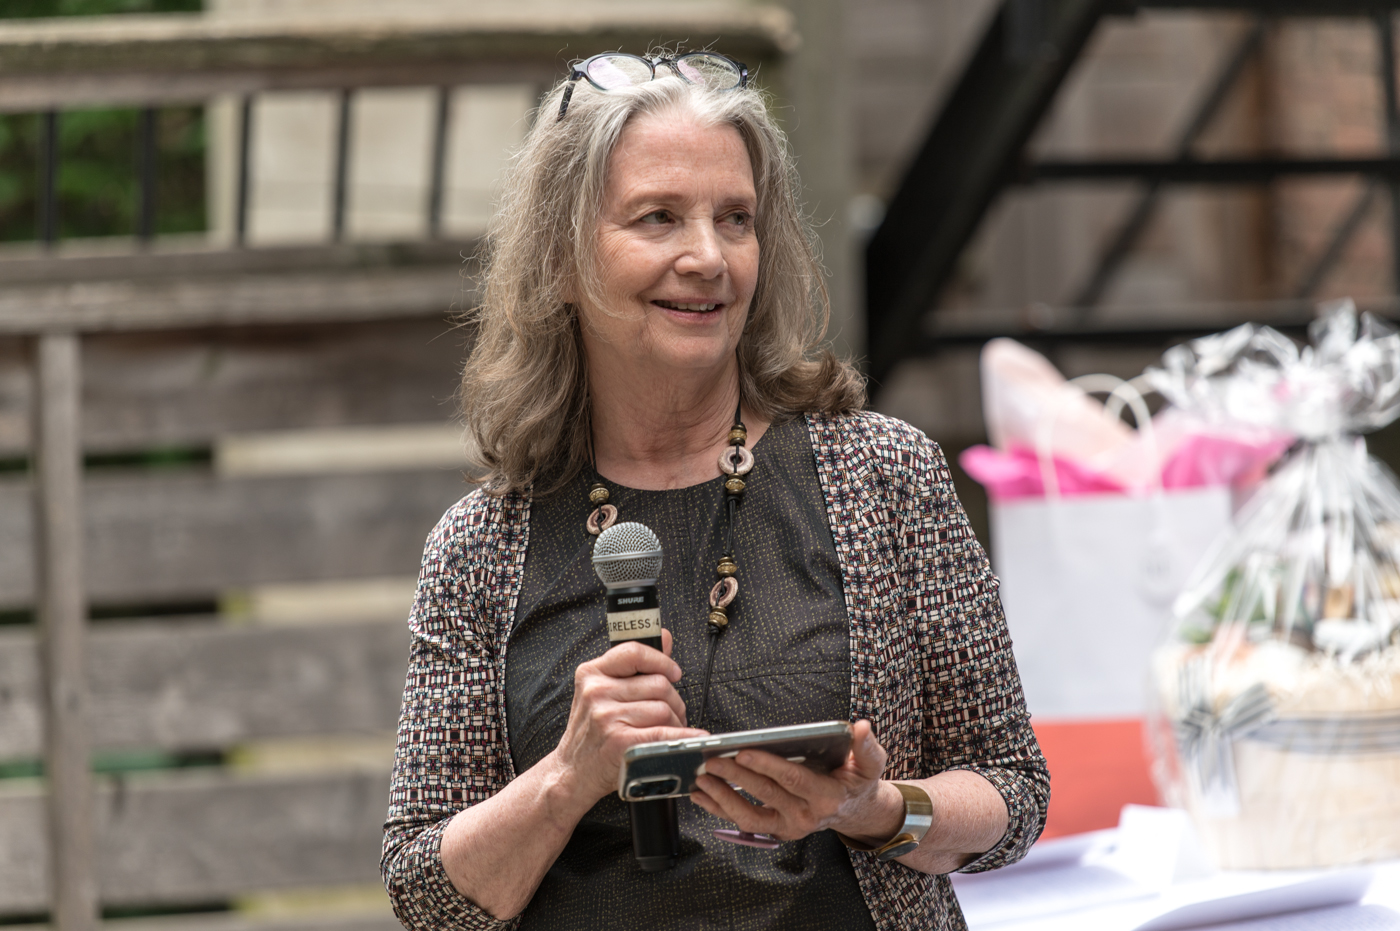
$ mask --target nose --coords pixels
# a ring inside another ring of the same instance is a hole
[[[684,224],[681,252],[676,263],[676,271],[683,275],[692,275],[707,279],[717,278],[725,271],[726,265],[718,230],[713,219],[686,220]]]

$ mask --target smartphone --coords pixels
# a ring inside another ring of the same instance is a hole
[[[620,772],[618,794],[625,802],[686,796],[692,791],[706,761],[716,757],[731,757],[744,749],[762,750],[806,766],[818,772],[827,773],[843,764],[848,754],[852,736],[851,724],[840,720],[769,728],[677,740],[637,744],[626,751]]]

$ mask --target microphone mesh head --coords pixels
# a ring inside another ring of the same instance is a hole
[[[627,587],[633,585],[653,584],[659,576],[662,565],[662,551],[659,539],[649,527],[637,522],[616,523],[600,533],[594,545],[592,560],[595,572],[607,587]]]

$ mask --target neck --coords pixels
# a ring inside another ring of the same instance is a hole
[[[597,469],[604,478],[628,487],[651,490],[678,488],[699,484],[719,476],[718,457],[725,447],[739,397],[737,360],[724,369],[701,378],[668,377],[653,379],[613,378],[590,369],[590,387],[594,450]],[[747,410],[741,412],[747,428],[750,448],[769,424]]]

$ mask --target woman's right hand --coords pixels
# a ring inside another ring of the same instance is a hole
[[[615,792],[624,752],[633,745],[646,742],[700,736],[707,732],[687,727],[685,706],[673,684],[681,679],[681,668],[670,658],[672,641],[669,631],[662,630],[662,652],[635,642],[613,647],[599,657],[577,667],[569,722],[554,755],[570,781],[590,805],[610,792]]]

